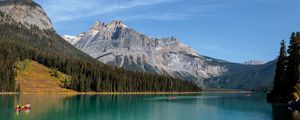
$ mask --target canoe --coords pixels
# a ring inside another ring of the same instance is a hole
[[[174,96],[169,96],[168,99],[171,100],[177,98]]]
[[[30,108],[16,108],[16,111],[23,111],[30,110]]]

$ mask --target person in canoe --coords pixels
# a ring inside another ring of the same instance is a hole
[[[19,103],[16,108],[17,108],[21,109],[21,105]]]
[[[30,109],[31,105],[29,104],[27,104],[23,107],[26,108]]]

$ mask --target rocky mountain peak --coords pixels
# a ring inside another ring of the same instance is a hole
[[[136,71],[143,71],[162,74],[168,74],[175,77],[182,78],[189,78],[190,80],[194,80],[198,82],[206,78],[213,76],[218,76],[227,71],[226,66],[217,66],[213,64],[209,64],[205,63],[206,59],[196,53],[193,49],[186,45],[180,42],[177,38],[173,37],[167,38],[153,38],[127,27],[123,22],[118,20],[115,20],[109,23],[96,22],[89,31],[82,35],[77,35],[75,38],[71,36],[63,36],[64,39],[83,51],[102,62],[115,66],[123,67],[126,69]]]
[[[111,26],[118,27],[128,27],[120,20],[113,20],[109,25]]]
[[[113,20],[113,21],[109,23],[105,23],[100,21],[96,21],[92,27],[91,30],[104,30],[109,29],[113,30],[111,29],[122,28],[127,28],[127,27],[122,21],[118,20]]]

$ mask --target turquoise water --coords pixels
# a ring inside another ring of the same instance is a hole
[[[285,105],[273,105],[266,103],[265,95],[261,94],[224,94],[202,93],[204,94],[190,95],[176,95],[175,99],[170,99],[165,95],[0,95],[0,119],[3,120],[261,120],[282,119],[289,120],[287,119],[299,118],[298,113],[293,113],[287,110]],[[14,108],[18,103],[25,104],[30,103],[33,108],[29,111],[16,112]]]

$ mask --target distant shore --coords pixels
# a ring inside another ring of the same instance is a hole
[[[252,91],[241,90],[231,89],[222,89],[216,88],[218,89],[212,88],[205,88],[207,89],[203,89],[202,92],[206,93],[210,92],[209,93],[213,92],[214,94],[214,92],[219,93],[256,93]]]
[[[61,94],[72,95],[91,95],[159,95],[182,94],[194,94],[211,93],[254,93],[256,92],[247,91],[229,90],[222,90],[224,91],[218,90],[205,90],[201,92],[64,92],[60,93],[60,92],[55,93],[51,93],[33,92],[0,92],[0,95],[6,95],[23,94],[38,94],[36,95],[42,94],[57,95]]]
[[[10,95],[17,94],[21,94],[18,92],[0,92],[0,95],[9,95],[12,94]]]
[[[32,92],[0,92],[0,95],[8,95],[12,94],[10,95],[17,94],[38,94],[36,95],[43,94],[56,95],[57,93],[57,95],[61,94],[72,95],[82,95],[80,94],[85,95],[83,94],[90,95],[141,95],[146,94],[144,95],[149,95],[154,94],[152,95],[158,94],[156,95],[163,94],[200,94],[204,92],[65,92],[59,93],[61,92],[53,93],[44,93],[40,92],[36,93]]]

